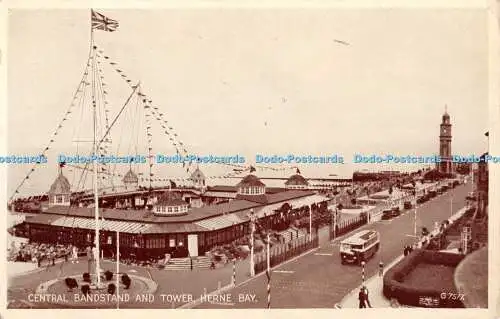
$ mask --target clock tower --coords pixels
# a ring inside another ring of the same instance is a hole
[[[439,138],[440,142],[440,150],[439,152],[441,160],[441,163],[438,164],[438,170],[442,173],[451,174],[453,171],[452,159],[451,150],[451,142],[452,138],[450,118],[449,114],[447,113],[447,109],[445,106],[445,112],[442,117],[442,122],[440,125],[440,134]]]

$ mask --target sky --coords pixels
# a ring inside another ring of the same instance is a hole
[[[351,164],[353,154],[433,155],[438,153],[439,124],[446,105],[453,125],[452,154],[481,154],[488,148],[484,132],[488,131],[488,40],[486,11],[478,9],[233,9],[95,10],[121,23],[117,32],[94,31],[94,42],[135,82],[140,81],[142,89],[161,110],[190,153],[224,155],[242,154],[251,165],[256,154],[344,155],[346,165],[304,164],[299,166],[305,177],[317,177],[332,174],[347,176],[354,170],[399,169],[403,166]],[[15,10],[9,13],[8,48],[8,154],[37,155],[44,148],[68,107],[81,78],[89,54],[90,24],[88,10]],[[62,131],[49,153],[49,163],[38,168],[26,183],[25,192],[46,192],[57,173],[56,155],[60,153],[75,153],[74,139],[91,137],[91,125],[86,125],[81,114],[90,114],[88,106],[80,113],[75,111],[63,124]],[[113,141],[120,141],[119,155],[129,154],[134,137],[134,125],[144,121],[129,106],[115,127],[118,135]],[[108,97],[115,115],[132,91],[108,64],[102,67],[109,90]],[[172,154],[176,152],[157,123],[153,121],[153,153]],[[10,165],[8,188],[11,193],[31,167],[27,165]],[[180,166],[156,167],[158,177],[187,177]],[[224,174],[232,169],[211,164],[200,168],[208,175]],[[144,135],[137,151],[145,153]],[[270,176],[270,171],[257,171],[259,176]],[[123,174],[129,167],[119,167]],[[281,173],[290,176],[292,170]]]

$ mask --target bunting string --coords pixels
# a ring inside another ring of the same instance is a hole
[[[73,96],[70,104],[49,140],[49,141],[43,149],[40,156],[47,158],[46,154],[51,147],[63,127],[63,123],[68,120],[78,98],[84,90],[85,86],[90,84],[86,80],[88,75],[88,71],[91,64],[90,62],[92,58],[90,54],[89,56],[82,77]],[[29,179],[31,175],[42,162],[36,162],[29,170],[18,186],[15,189],[13,193],[9,199],[10,203],[18,193],[19,195],[19,190],[23,187],[24,183]]]
[[[153,177],[154,175],[152,171],[153,171],[153,166],[152,145],[152,141],[151,122],[150,117],[145,114],[146,129],[146,133],[148,148],[148,153],[149,175],[149,185],[150,189],[152,187]],[[146,110],[148,105],[147,101],[144,97],[142,100],[144,109]],[[142,94],[140,90],[138,90],[138,95],[140,99]]]

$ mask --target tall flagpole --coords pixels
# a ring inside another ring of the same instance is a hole
[[[94,190],[95,212],[95,247],[96,253],[94,257],[96,260],[96,265],[97,289],[101,288],[100,267],[100,249],[99,226],[100,221],[99,218],[98,185],[97,163],[94,159],[93,163],[94,179],[93,186]],[[92,94],[93,116],[93,125],[94,137],[93,154],[96,158],[98,152],[97,145],[97,115],[95,95],[95,51],[93,35],[92,18],[92,9],[91,12],[91,23],[90,27],[91,37],[90,44],[91,48],[92,68]]]
[[[271,307],[271,276],[270,257],[270,234],[268,231],[267,236],[266,255],[267,264],[267,268],[266,272],[267,276],[267,292],[268,296],[267,301],[267,308],[270,309]]]
[[[120,247],[119,231],[117,231],[116,234],[116,283],[117,303],[117,309],[119,309],[119,286],[120,288],[119,279],[119,268],[120,252],[119,245]]]

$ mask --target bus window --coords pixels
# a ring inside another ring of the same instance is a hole
[[[347,244],[342,244],[341,249],[344,250],[349,250],[351,249],[351,245]]]

